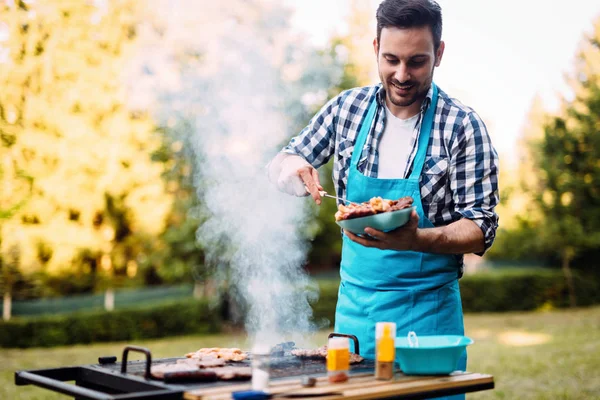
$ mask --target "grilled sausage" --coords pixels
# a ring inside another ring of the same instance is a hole
[[[195,370],[191,371],[182,371],[168,372],[164,374],[164,379],[165,383],[188,382],[213,382],[217,380],[217,375],[214,371],[200,370]]]

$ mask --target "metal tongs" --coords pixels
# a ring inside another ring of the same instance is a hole
[[[325,191],[319,191],[320,196],[322,197],[326,197],[334,199],[341,201],[345,203],[348,203],[352,205],[358,206],[360,204],[351,201],[334,196],[329,194]]]

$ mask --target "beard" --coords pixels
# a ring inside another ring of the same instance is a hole
[[[387,96],[391,103],[398,107],[406,107],[410,106],[416,102],[422,102],[428,92],[432,82],[433,74],[433,69],[428,78],[422,82],[411,80],[401,82],[393,78],[389,78],[388,80],[384,80],[380,72],[380,78],[383,84]]]

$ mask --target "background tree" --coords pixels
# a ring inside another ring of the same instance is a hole
[[[573,100],[565,100],[563,110],[559,116],[550,117],[543,127],[543,137],[538,141],[533,143],[531,148],[539,178],[539,185],[532,193],[543,217],[537,229],[537,241],[546,253],[559,259],[569,288],[571,306],[575,306],[575,297],[571,269],[573,259],[583,256],[587,252],[597,252],[600,246],[600,154],[600,18],[594,25],[594,31],[584,42],[581,50],[576,59],[575,72],[570,81],[574,95]]]
[[[348,22],[348,33],[336,36],[332,38],[327,48],[321,52],[321,57],[331,61],[327,62],[336,71],[340,71],[338,76],[332,76],[325,98],[308,109],[311,117],[330,99],[344,91],[352,88],[374,84],[378,82],[376,75],[376,60],[372,46],[372,41],[375,36],[375,29],[369,1],[361,0],[352,0]],[[334,215],[337,210],[337,201],[325,199],[319,207],[313,206],[315,220],[311,226],[312,244],[309,256],[309,264],[313,270],[338,270],[341,258],[341,249],[342,245],[340,227],[335,223]],[[333,159],[320,169],[320,179],[325,190],[329,193],[335,193],[332,179]],[[307,124],[307,118],[300,128]]]
[[[500,178],[500,197],[501,201],[496,210],[500,218],[500,223],[494,244],[486,254],[487,259],[497,262],[526,263],[543,264],[549,261],[547,256],[541,252],[541,248],[536,244],[537,228],[543,216],[535,200],[535,195],[540,185],[538,174],[538,167],[535,162],[533,148],[542,139],[544,132],[543,125],[548,117],[548,113],[544,108],[541,98],[535,97],[533,102],[516,147],[516,159],[505,159],[501,157]]]
[[[161,144],[154,132],[150,117],[127,110],[122,72],[136,43],[136,4],[130,0],[83,2],[49,1],[42,2],[10,2],[0,4],[0,36],[4,63],[0,65],[0,124],[3,191],[0,195],[0,209],[12,211],[2,223],[2,257],[16,245],[20,248],[19,269],[25,275],[43,271],[53,278],[62,275],[75,286],[86,276],[101,271],[108,277],[130,277],[135,275],[140,242],[148,235],[155,235],[163,230],[165,217],[171,206],[171,196],[166,193],[161,179],[162,165],[151,160],[149,154]],[[25,196],[30,186],[31,196]]]

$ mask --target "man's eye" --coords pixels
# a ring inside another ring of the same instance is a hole
[[[398,62],[398,60],[396,59],[386,59],[388,63],[392,65],[396,65]]]
[[[418,67],[422,66],[427,62],[424,60],[411,60],[409,63],[410,66],[414,67]]]

